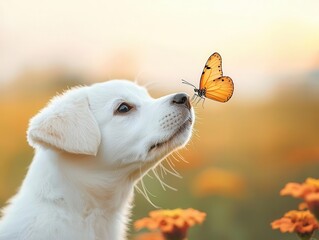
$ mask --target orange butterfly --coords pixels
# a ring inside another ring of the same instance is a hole
[[[234,86],[233,82],[231,78],[223,75],[222,68],[222,61],[221,57],[219,53],[216,52],[210,56],[207,61],[204,68],[201,76],[199,88],[188,82],[182,79],[182,83],[193,86],[194,88],[194,95],[192,99],[199,97],[200,98],[197,103],[202,99],[208,98],[214,100],[221,102],[227,102],[232,96],[234,90]]]

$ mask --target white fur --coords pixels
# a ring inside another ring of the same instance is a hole
[[[0,240],[120,240],[125,239],[126,226],[133,196],[134,184],[150,169],[156,166],[160,160],[175,149],[184,146],[190,137],[194,116],[193,111],[183,105],[172,103],[173,94],[157,99],[151,98],[145,89],[125,80],[114,80],[108,82],[95,84],[91,86],[75,88],[53,99],[46,108],[31,119],[27,135],[29,144],[35,148],[35,155],[27,174],[19,191],[10,201],[9,205],[3,209],[2,218],[0,222]],[[123,101],[134,107],[128,113],[122,114],[115,111]],[[167,143],[150,150],[151,145],[170,139]]]

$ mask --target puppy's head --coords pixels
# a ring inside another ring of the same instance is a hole
[[[157,99],[151,98],[145,89],[131,82],[123,80],[116,80],[95,84],[91,86],[72,89],[64,94],[53,99],[50,104],[31,120],[28,132],[28,141],[33,146],[48,147],[56,150],[63,151],[73,154],[93,155],[94,160],[108,167],[117,169],[128,167],[135,169],[148,168],[154,165],[161,159],[175,149],[185,145],[191,136],[191,131],[194,119],[194,114],[187,95],[183,93],[173,94]]]

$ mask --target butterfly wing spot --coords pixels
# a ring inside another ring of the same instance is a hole
[[[207,66],[206,69],[210,69],[212,68]]]

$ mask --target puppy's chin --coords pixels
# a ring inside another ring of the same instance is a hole
[[[169,154],[176,149],[183,147],[189,140],[191,136],[193,122],[191,117],[184,122],[181,126],[171,133],[169,137],[163,140],[158,140],[158,142],[156,143],[151,144],[148,150],[148,153],[147,162],[157,162]]]

